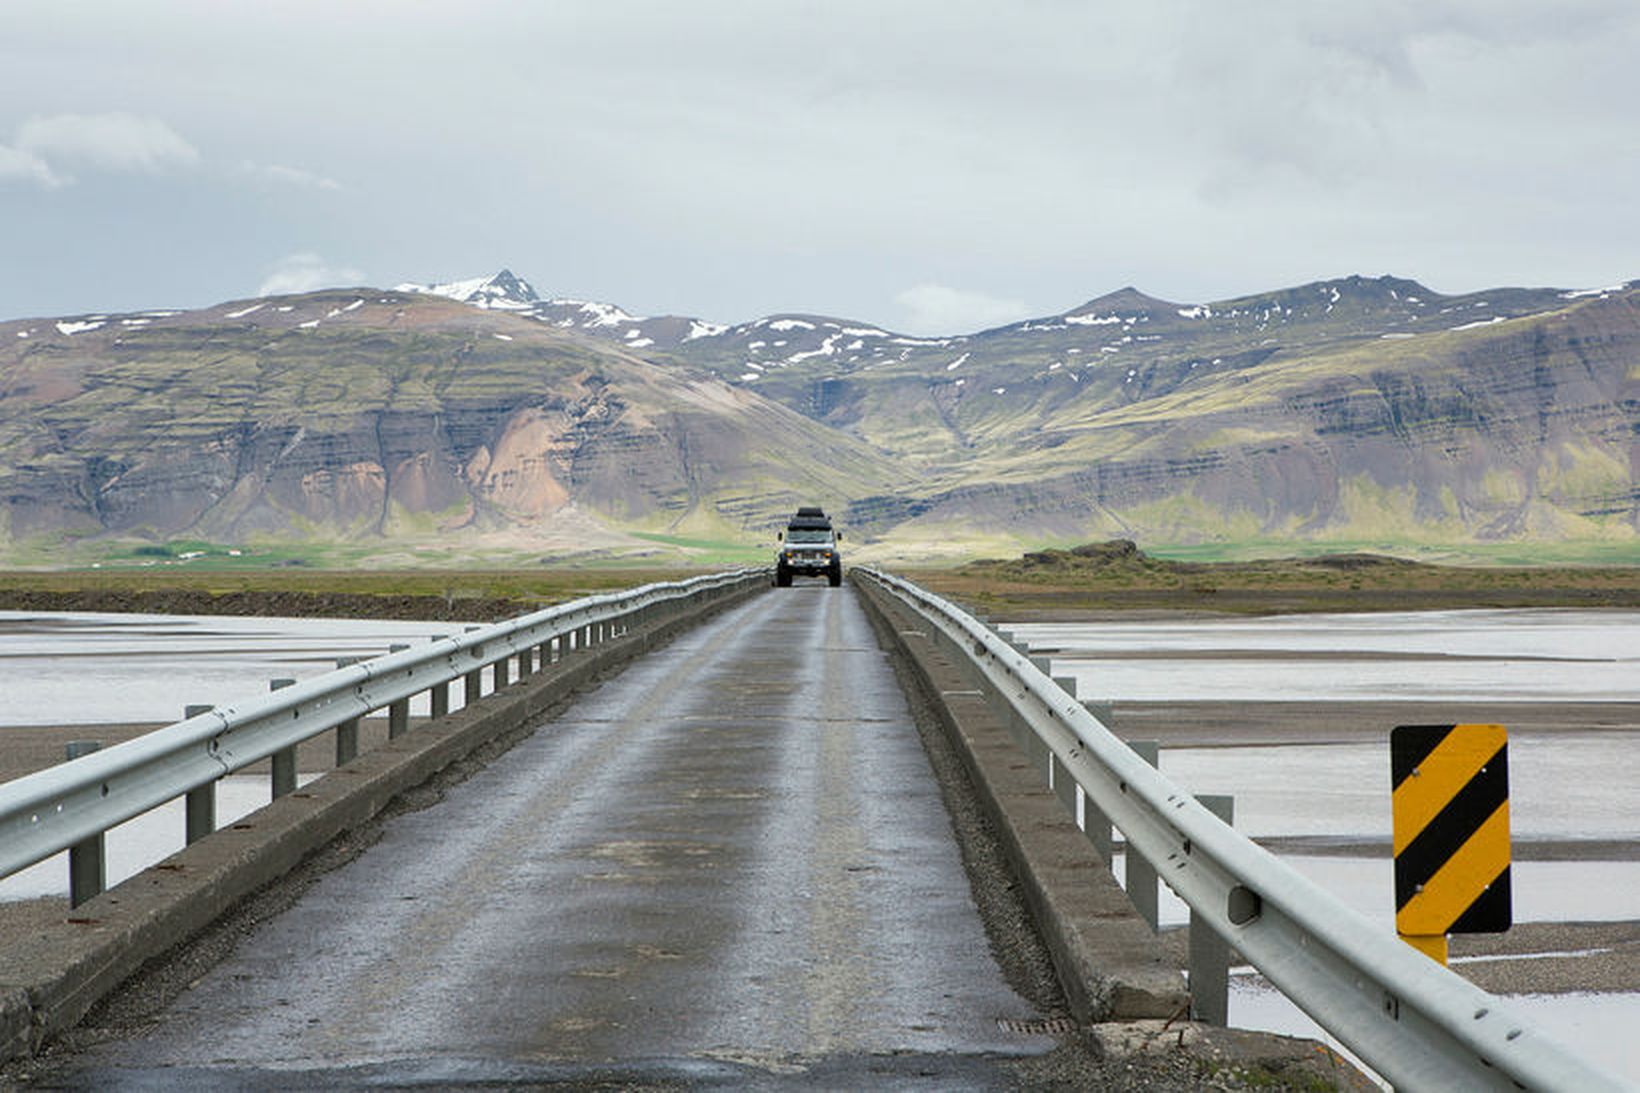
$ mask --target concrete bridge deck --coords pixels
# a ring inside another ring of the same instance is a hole
[[[1025,1030],[1044,1015],[1015,991],[993,957],[944,807],[903,693],[854,593],[811,585],[745,600],[631,666],[615,681],[583,695],[507,754],[423,809],[390,820],[376,845],[320,881],[177,998],[156,1023],[62,1061],[47,1083],[78,1087],[311,1086],[338,1081],[388,1084],[753,1082],[791,1077],[829,1087],[910,1081],[985,1087],[1017,1084],[1016,1063],[1054,1048],[1055,1038]]]

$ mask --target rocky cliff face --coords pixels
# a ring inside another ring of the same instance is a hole
[[[527,283],[509,276],[420,291],[357,290],[232,303],[201,311],[0,323],[0,541],[13,549],[84,536],[292,537],[414,543],[464,536],[607,543],[632,530],[737,538],[764,529],[800,500],[826,503],[866,535],[901,543],[981,536],[1029,541],[1118,535],[1154,542],[1289,536],[1382,542],[1635,537],[1640,530],[1640,289],[1577,293],[1525,289],[1443,298],[1409,281],[1354,278],[1208,305],[1171,304],[1127,289],[1055,316],[957,338],[911,338],[841,319],[785,315],[731,327],[678,318],[637,319],[611,306],[540,300]]]
[[[1190,383],[1077,419],[1060,407],[1037,420],[1039,450],[1007,495],[1029,509],[1008,512],[1010,520],[1043,520],[1037,513],[1093,512],[1098,530],[1122,530],[1154,539],[1263,536],[1435,540],[1631,536],[1639,526],[1635,476],[1640,467],[1640,293],[1566,310],[1400,344],[1392,351],[1364,343],[1301,357],[1276,356],[1208,383]],[[993,483],[963,483],[924,505],[922,520],[948,519],[996,490]]]

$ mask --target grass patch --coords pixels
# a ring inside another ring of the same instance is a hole
[[[585,596],[664,581],[673,581],[710,569],[586,567],[496,569],[343,570],[295,567],[275,569],[216,569],[126,568],[0,572],[0,610],[136,612],[164,614],[221,614],[335,617],[367,617],[484,620],[508,617]]]
[[[1145,548],[1150,556],[1174,561],[1208,563],[1314,557],[1345,553],[1369,553],[1451,565],[1532,567],[1551,566],[1640,566],[1640,542],[1632,539],[1490,543],[1421,543],[1391,540],[1280,540],[1252,538],[1188,544],[1160,544]]]
[[[1017,618],[1061,616],[1140,609],[1185,610],[1246,614],[1328,611],[1401,611],[1466,608],[1575,607],[1640,608],[1640,566],[1454,566],[1356,552],[1242,561],[1184,561],[1150,555],[1124,539],[1061,550],[1030,551],[1015,559],[977,562],[954,568],[909,570],[906,575],[936,592],[990,614]]]
[[[728,564],[741,565],[766,563],[772,557],[773,545],[750,545],[742,541],[709,539],[640,532],[629,532],[633,538],[670,547],[686,553],[692,561],[704,564]]]

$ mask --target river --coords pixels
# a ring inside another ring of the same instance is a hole
[[[1234,619],[1002,625],[1051,659],[1056,674],[1076,677],[1081,696],[1116,704],[1118,731],[1122,704],[1174,701],[1356,703],[1406,703],[1408,711],[1428,702],[1640,703],[1640,611],[1500,610]],[[265,690],[271,677],[307,678],[330,670],[339,656],[367,656],[460,630],[460,625],[396,621],[0,613],[0,747],[6,726],[176,720],[188,703],[227,703]],[[1381,737],[1241,746],[1233,739],[1162,751],[1161,770],[1193,792],[1234,794],[1238,829],[1255,836],[1331,837],[1346,843],[1385,842],[1389,834],[1387,732],[1396,720],[1386,715]],[[1640,841],[1640,726],[1511,734],[1511,811],[1516,837],[1544,841],[1604,840],[1605,844]],[[1516,921],[1640,920],[1640,861],[1631,859],[1516,861]],[[1640,994],[1582,994],[1519,997],[1548,1028],[1630,1075],[1640,1072],[1640,1051],[1622,1030],[1640,1020]],[[1389,859],[1347,854],[1296,855],[1288,860],[1360,910],[1392,929]],[[110,834],[110,882],[180,847],[181,817],[149,815]],[[1318,1036],[1320,1032],[1289,1004],[1244,973],[1233,980],[1232,1023]],[[0,900],[64,890],[66,870],[53,860],[0,883]],[[266,802],[263,779],[227,779],[218,806],[223,824]],[[1163,924],[1184,921],[1184,905],[1164,895]]]

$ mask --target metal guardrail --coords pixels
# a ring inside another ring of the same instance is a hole
[[[336,729],[339,763],[356,750],[358,718],[388,708],[391,736],[406,728],[410,696],[431,691],[434,715],[448,711],[448,685],[464,678],[467,702],[480,697],[483,669],[492,666],[492,688],[506,685],[515,656],[522,676],[534,670],[538,649],[542,667],[553,658],[606,640],[616,628],[643,624],[697,601],[769,579],[767,567],[648,585],[619,593],[596,595],[365,661],[239,703],[217,707],[126,742],[0,785],[0,878],[98,838],[109,829],[178,797],[189,796],[191,816],[199,794],[213,794],[215,781],[264,758],[275,757],[274,795],[294,789],[294,759],[280,763],[298,743]],[[214,816],[210,796],[202,813]]]
[[[1193,910],[1193,923],[1205,923],[1298,1006],[1396,1087],[1412,1090],[1513,1089],[1588,1091],[1632,1088],[1536,1029],[1507,1003],[1427,958],[1227,825],[1118,739],[1084,706],[1000,635],[947,601],[891,574],[857,567],[853,572],[882,586],[926,620],[934,638],[1045,745],[1058,774],[1073,777],[1090,807],[1106,815],[1125,835],[1130,860],[1138,853]]]

